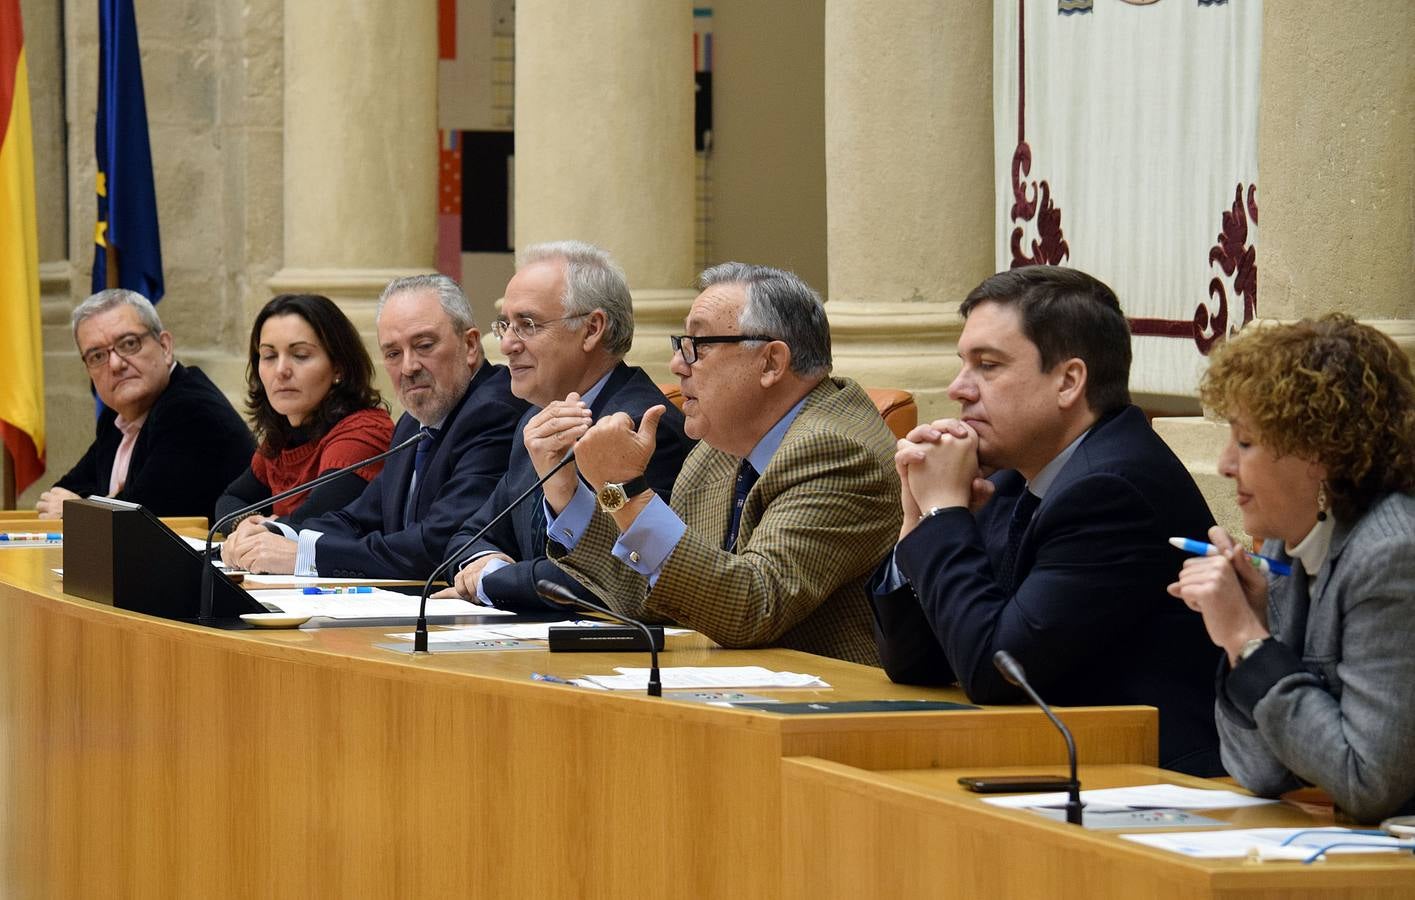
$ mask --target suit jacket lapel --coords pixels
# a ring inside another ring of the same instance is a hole
[[[415,447],[389,458],[381,475],[385,478],[383,496],[383,515],[385,531],[397,531],[403,529],[409,488],[416,448]],[[411,415],[405,412],[397,424],[391,444],[396,445],[411,437],[421,427]]]

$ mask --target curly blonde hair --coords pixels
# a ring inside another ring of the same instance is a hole
[[[1389,336],[1336,312],[1314,320],[1250,328],[1216,349],[1198,390],[1203,403],[1224,419],[1242,418],[1258,442],[1279,456],[1294,455],[1326,466],[1333,509],[1340,518],[1355,519],[1382,496],[1415,488],[1415,382],[1409,361]]]

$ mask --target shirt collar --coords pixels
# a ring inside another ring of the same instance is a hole
[[[597,382],[581,395],[581,400],[588,408],[593,405],[604,388],[616,367],[611,367]]]
[[[1307,574],[1314,577],[1328,557],[1334,526],[1334,519],[1329,515],[1324,519],[1318,520],[1305,537],[1294,547],[1285,547],[1286,551],[1291,558],[1300,560]]]
[[[1058,454],[1031,480],[1027,484],[1027,489],[1039,499],[1043,498],[1058,475],[1072,456],[1079,445],[1091,430],[1087,429]]]
[[[779,448],[790,426],[803,407],[807,398],[804,397],[789,409],[783,416],[758,442],[746,458],[759,475],[764,472],[771,459]]]
[[[150,410],[130,422],[119,413],[114,420],[114,426],[126,435],[132,435],[137,433],[143,426]]]

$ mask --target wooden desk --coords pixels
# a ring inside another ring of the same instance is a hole
[[[1031,812],[993,807],[957,785],[958,776],[1009,772],[995,767],[871,772],[819,759],[787,759],[783,761],[783,897],[811,898],[872,896],[933,898],[1032,897],[1060,898],[1211,897],[1358,898],[1415,897],[1415,858],[1409,854],[1339,855],[1319,864],[1193,859],[1123,840],[1116,831],[1088,830],[1045,819]],[[1082,787],[1094,788],[1159,783],[1230,789],[1223,785],[1146,766],[1092,765],[1080,768]],[[1242,827],[1321,827],[1332,823],[1284,804],[1200,813]]]
[[[62,533],[64,529],[64,519],[39,519],[35,516],[11,516],[12,511],[0,511],[0,531],[21,531],[30,532],[41,531]],[[161,517],[162,521],[175,531],[205,537],[208,527],[208,520],[202,516],[177,516],[173,517]]]
[[[556,686],[529,681],[532,670],[568,676],[645,663],[641,654],[463,653],[414,658],[372,647],[397,628],[333,628],[277,632],[223,632],[152,618],[64,596],[49,572],[60,552],[37,548],[0,552],[0,625],[7,642],[0,668],[0,780],[0,893],[10,896],[333,897],[590,896],[776,897],[781,881],[780,758],[808,754],[871,769],[1057,761],[1062,745],[1041,713],[1023,707],[964,712],[793,717]],[[694,636],[670,639],[664,665],[752,664],[822,675],[836,689],[791,693],[792,698],[960,697],[956,692],[894,687],[880,670],[784,650],[726,651]],[[1157,717],[1149,707],[1062,711],[1092,761],[1154,761],[1157,751]]]

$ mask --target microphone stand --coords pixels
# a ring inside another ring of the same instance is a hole
[[[236,510],[216,520],[208,531],[203,559],[206,564],[202,569],[201,600],[198,622],[209,625],[213,622],[214,567],[211,563],[212,544],[216,533],[231,522],[267,506],[320,486],[373,463],[378,462],[403,451],[430,436],[427,432],[421,430],[409,438],[386,451],[345,467],[327,472],[305,483]]]
[[[519,505],[546,482],[574,459],[574,452],[572,448],[562,460],[515,499],[478,531],[444,559],[429,575],[422,589],[418,616],[415,627],[414,653],[429,653],[426,607],[435,580],[467,549],[479,540],[485,533]]]
[[[1066,820],[1069,824],[1082,825],[1082,804],[1079,797],[1080,787],[1077,768],[1077,759],[1074,741],[1069,729],[1064,725],[1028,682],[1022,666],[1006,650],[999,650],[994,655],[993,660],[996,667],[1008,682],[1022,689],[1060,731],[1066,743],[1070,768],[1070,777],[1066,810]]]
[[[660,697],[662,692],[658,654],[652,634],[644,623],[620,614],[605,606],[599,605],[579,597],[560,585],[547,579],[541,579],[536,582],[537,593],[544,598],[563,605],[582,606],[600,613],[629,626],[636,627],[645,635],[651,656],[651,666],[647,684],[647,696]]]

